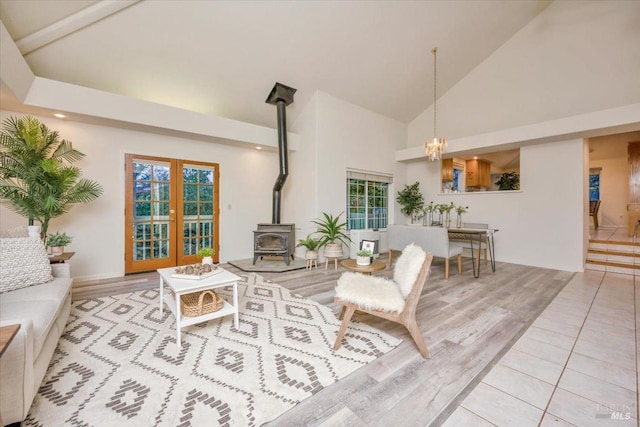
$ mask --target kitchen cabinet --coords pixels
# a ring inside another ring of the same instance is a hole
[[[465,181],[467,187],[490,189],[491,184],[490,165],[489,161],[479,160],[466,160],[466,166]]]
[[[443,159],[442,162],[442,182],[448,182],[453,181],[453,158],[448,158],[450,159]]]

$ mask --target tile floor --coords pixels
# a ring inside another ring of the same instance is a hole
[[[640,380],[638,344],[640,340],[640,277],[636,285],[634,276],[598,271],[586,271],[575,276],[518,341],[471,392],[443,425],[448,427],[471,426],[638,426],[638,384]]]

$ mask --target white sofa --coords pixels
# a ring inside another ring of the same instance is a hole
[[[53,281],[22,288],[0,294],[0,326],[19,323],[21,327],[0,358],[0,414],[3,424],[8,424],[23,421],[27,414],[44,377],[70,313],[71,305],[71,291],[72,281],[69,264],[52,264]]]
[[[450,259],[456,257],[458,264],[458,273],[461,274],[462,270],[462,245],[459,243],[450,243],[447,229],[440,227],[430,227],[410,225],[388,225],[387,230],[389,246],[389,266],[391,266],[392,254],[392,250],[402,251],[408,244],[413,243],[419,246],[426,252],[431,252],[434,257],[445,258],[445,279],[449,279]]]

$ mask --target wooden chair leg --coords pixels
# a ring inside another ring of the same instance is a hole
[[[411,335],[421,354],[425,358],[430,358],[430,355],[428,349],[421,333],[416,322],[415,318],[407,322],[406,326]]]
[[[346,310],[338,333],[336,341],[333,348],[334,350],[338,350],[341,344],[342,339],[343,339],[350,320],[355,310],[355,306],[350,304],[345,306]]]
[[[346,307],[347,306],[343,305],[340,312],[339,316],[339,320],[343,320],[346,309]]]
[[[486,266],[487,264],[487,250],[486,246],[483,250],[484,265]]]
[[[457,258],[458,270],[458,274],[461,275],[462,273],[462,256],[460,253]]]
[[[388,266],[389,270],[391,268],[392,260],[392,251],[393,250],[389,249],[388,254]]]
[[[450,262],[449,258],[446,258],[445,261],[445,279],[447,279],[449,278],[449,274]]]

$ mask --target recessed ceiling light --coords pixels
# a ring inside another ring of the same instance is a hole
[[[258,150],[262,150],[262,147],[261,146],[257,146],[256,149]]]
[[[58,118],[64,118],[67,117],[63,114],[59,113],[55,113],[54,116]]]
[[[476,160],[479,158],[476,156],[474,156],[473,159]]]

